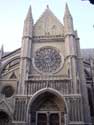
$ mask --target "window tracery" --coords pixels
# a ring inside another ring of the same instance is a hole
[[[60,68],[62,60],[61,57],[60,53],[54,48],[50,47],[42,47],[44,48],[40,48],[40,49],[36,51],[35,55],[34,62],[35,65],[38,70],[43,72],[46,73],[54,73],[55,72]]]

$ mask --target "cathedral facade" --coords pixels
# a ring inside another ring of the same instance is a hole
[[[49,8],[48,6],[36,23],[33,22],[33,18],[32,14],[31,7],[29,9],[26,18],[24,22],[23,34],[21,48],[9,53],[5,53],[2,48],[0,52],[0,125],[91,125],[94,117],[93,108],[93,79],[94,81],[93,74],[93,65],[94,59],[93,61],[94,55],[93,57],[94,50],[90,49],[80,50],[79,39],[76,29],[74,31],[73,20],[69,10],[68,5],[66,4],[64,16],[63,21],[63,25],[56,17]],[[90,54],[93,58],[88,58]]]

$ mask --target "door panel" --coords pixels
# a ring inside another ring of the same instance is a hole
[[[49,116],[49,122],[50,124],[48,125],[59,125],[59,114],[57,113],[51,113]]]
[[[37,124],[38,125],[47,125],[47,117],[46,113],[38,113]]]
[[[59,113],[46,112],[44,113],[38,113],[37,116],[37,125],[60,125],[59,121],[60,117],[59,119]]]

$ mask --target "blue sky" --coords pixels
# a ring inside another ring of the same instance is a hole
[[[20,47],[21,46],[21,42],[23,27],[24,20],[26,16],[29,6],[30,5],[32,6],[32,10],[34,21],[35,23],[37,19],[38,19],[45,9],[47,4],[49,5],[49,7],[52,11],[63,24],[63,18],[64,14],[65,4],[67,2],[71,13],[73,17],[74,27],[74,29],[77,29],[80,40],[80,44],[81,48],[94,48],[94,27],[93,29],[94,21],[94,5],[89,4],[89,2],[87,1],[83,2],[80,0],[0,0],[0,47],[3,43],[5,51],[12,51]]]

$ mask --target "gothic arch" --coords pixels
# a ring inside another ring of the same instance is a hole
[[[13,113],[13,111],[10,106],[11,105],[8,105],[5,99],[2,99],[0,102],[0,111],[3,111],[7,113],[12,120]]]
[[[35,113],[35,111],[40,110],[42,109],[39,109],[43,103],[46,104],[47,104],[46,99],[49,100],[50,103],[50,107],[51,105],[51,104],[55,104],[56,105],[52,105],[52,107],[50,108],[54,108],[51,110],[55,110],[56,111],[57,110],[63,113],[63,118],[66,113],[68,117],[68,110],[66,102],[64,98],[58,91],[51,88],[45,88],[43,89],[42,89],[36,92],[32,97],[29,102],[27,112],[27,118],[28,118],[30,119],[26,119],[30,122],[31,122],[31,116],[32,116],[36,115],[32,113]],[[44,108],[43,106],[42,108]],[[48,110],[50,110],[49,108]]]

